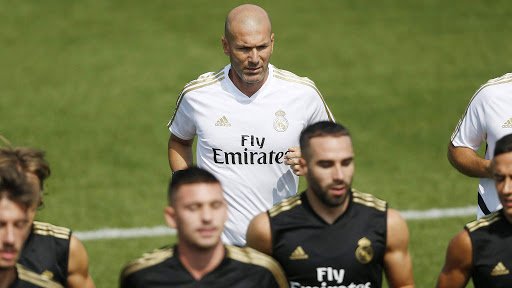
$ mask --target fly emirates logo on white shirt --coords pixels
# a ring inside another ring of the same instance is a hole
[[[370,281],[364,284],[358,284],[352,283],[343,285],[342,286],[345,274],[345,269],[337,269],[330,267],[316,267],[317,280],[319,283],[315,286],[307,285],[303,285],[298,282],[290,281],[290,288],[372,288]],[[335,284],[326,284],[329,282],[335,282]]]
[[[212,148],[213,159],[215,164],[238,165],[253,165],[257,164],[262,165],[282,164],[284,156],[287,152],[283,151],[265,150],[266,138],[253,135],[244,135],[240,135],[240,151],[225,151],[219,148]]]

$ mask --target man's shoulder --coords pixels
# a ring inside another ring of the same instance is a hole
[[[200,89],[207,89],[213,85],[220,82],[225,79],[226,75],[225,71],[225,67],[220,70],[216,72],[207,72],[202,74],[197,78],[187,83],[182,90],[181,95],[184,95],[193,91]]]
[[[479,88],[475,94],[475,96],[488,97],[490,96],[488,95],[495,95],[495,93],[500,91],[503,89],[509,90],[511,89],[512,81],[512,73],[508,73],[503,75],[489,80],[485,83],[479,87]]]
[[[238,247],[234,246],[226,245],[226,257],[241,263],[245,264],[259,267],[264,269],[261,271],[267,271],[267,273],[271,273],[278,284],[280,284],[280,287],[285,287],[287,281],[283,270],[279,263],[274,259],[267,255],[249,247]]]
[[[32,233],[35,235],[44,236],[48,236],[56,238],[61,239],[69,240],[71,236],[71,229],[64,227],[51,224],[46,222],[34,221],[33,224],[32,229]]]
[[[285,82],[289,85],[293,86],[297,85],[298,86],[306,86],[311,88],[315,90],[318,90],[314,82],[314,81],[307,77],[299,76],[296,74],[287,70],[281,69],[271,65],[272,73],[272,77],[276,79],[281,80]]]
[[[497,210],[499,211],[492,212],[492,213],[481,218],[470,222],[465,225],[465,228],[471,233],[477,231],[482,231],[483,228],[488,227],[502,219],[502,215],[501,210]]]
[[[352,189],[352,202],[359,204],[363,206],[378,210],[382,212],[385,212],[387,208],[387,202],[371,194],[361,192],[355,189]]]
[[[19,280],[23,281],[23,282],[32,284],[34,287],[53,288],[62,288],[64,287],[60,284],[49,279],[43,275],[34,272],[28,269],[22,265],[17,263],[16,268]],[[21,285],[21,287],[25,287],[27,286]]]
[[[127,263],[122,270],[121,277],[124,278],[136,272],[140,271],[144,269],[148,269],[163,262],[168,259],[174,256],[174,252],[173,247],[169,246],[165,246],[167,247],[160,248],[144,254],[140,257]]]
[[[268,211],[268,213],[271,218],[275,217],[283,212],[291,210],[301,205],[302,203],[301,197],[301,193],[297,193],[297,194],[287,198],[280,202],[276,204],[271,208]]]

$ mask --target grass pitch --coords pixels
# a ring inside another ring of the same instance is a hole
[[[97,1],[13,1],[1,0],[0,5],[0,51],[2,62],[0,69],[0,132],[15,145],[35,146],[46,150],[53,172],[47,186],[46,207],[39,215],[39,219],[80,230],[90,230],[108,227],[137,227],[163,224],[162,210],[165,204],[165,191],[169,175],[166,152],[168,134],[166,124],[172,114],[178,94],[184,84],[206,71],[218,71],[228,60],[222,53],[220,41],[225,13],[241,1]],[[449,166],[445,156],[448,139],[474,91],[488,79],[510,71],[512,45],[504,31],[510,31],[512,6],[506,1],[390,1],[255,1],[271,13],[276,40],[272,64],[311,78],[322,92],[338,121],[347,125],[352,131],[356,153],[355,187],[387,200],[391,206],[400,210],[475,205],[477,180],[462,176]],[[418,287],[433,287],[441,267],[447,242],[471,217],[409,222],[416,283]],[[119,270],[124,263],[144,252],[173,241],[167,237],[134,239],[87,241],[92,273],[98,287],[116,287]]]

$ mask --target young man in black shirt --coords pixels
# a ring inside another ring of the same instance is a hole
[[[493,159],[491,163],[491,169],[499,199],[503,208],[466,225],[464,229],[452,239],[448,247],[444,266],[439,276],[437,286],[439,288],[460,288],[465,287],[471,277],[476,288],[512,287],[512,275],[510,271],[512,267],[512,147],[512,133],[503,137],[496,142]]]
[[[121,273],[120,288],[185,287],[238,287],[242,288],[259,287],[288,287],[283,271],[277,262],[268,256],[249,248],[242,248],[226,245],[221,242],[221,235],[227,216],[227,206],[220,183],[211,173],[199,168],[193,167],[175,172],[169,187],[168,198],[169,204],[165,211],[165,217],[169,226],[177,229],[178,244],[173,247],[162,248],[146,254],[142,257],[127,264]]]

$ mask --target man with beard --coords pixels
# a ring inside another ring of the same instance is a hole
[[[177,246],[158,249],[126,265],[121,274],[120,287],[125,288],[179,287],[207,287],[254,288],[258,287],[279,288],[288,287],[283,271],[275,260],[262,253],[247,247],[243,248],[225,245],[221,241],[221,235],[227,216],[227,206],[220,183],[211,173],[199,168],[192,167],[185,170],[177,171],[172,178],[169,188],[168,197],[169,205],[165,209],[165,219],[170,227],[176,228],[178,241]]]
[[[411,259],[408,249],[409,236],[406,223],[397,211],[387,208],[387,203],[369,194],[359,192],[351,188],[352,179],[354,172],[354,154],[350,135],[347,129],[341,125],[330,122],[318,122],[306,128],[300,135],[300,146],[302,153],[301,165],[308,182],[307,190],[301,194],[291,197],[276,205],[265,213],[260,214],[251,221],[247,234],[247,245],[274,257],[283,266],[291,287],[381,287],[383,270],[390,287],[414,287]]]

